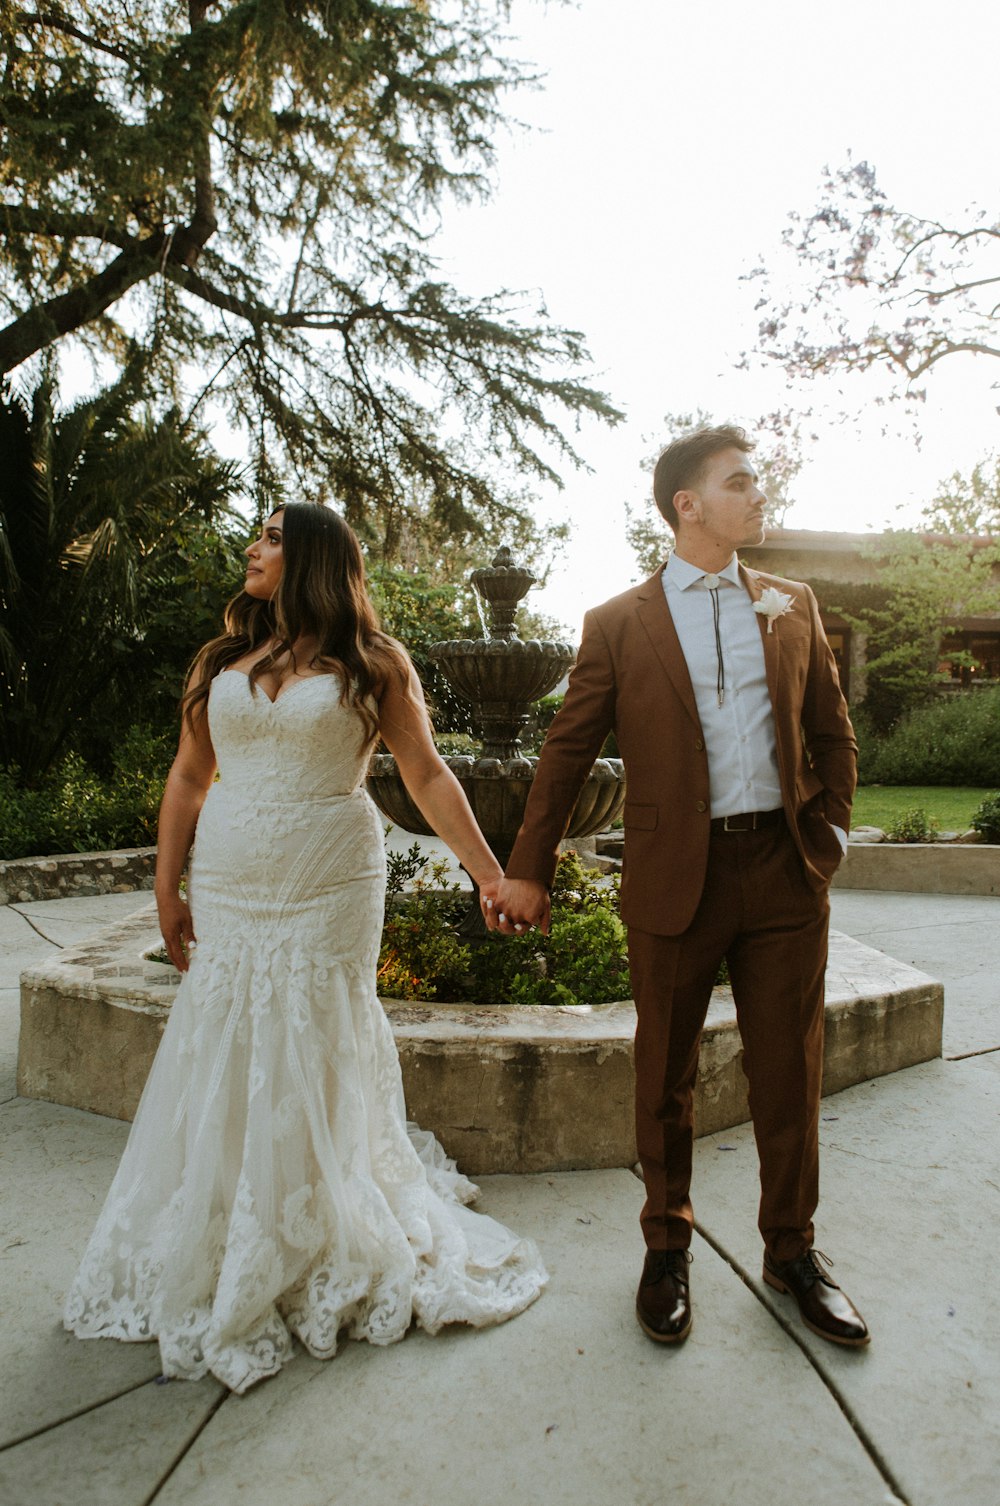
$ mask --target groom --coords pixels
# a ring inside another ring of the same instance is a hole
[[[519,834],[488,923],[504,933],[549,923],[549,892],[558,852],[574,803],[608,732],[614,729],[628,779],[621,913],[627,925],[630,971],[638,1018],[635,1042],[637,1148],[647,1194],[640,1220],[647,1249],[637,1300],[637,1321],[651,1340],[678,1344],[692,1327],[687,1264],[694,1220],[690,1198],[693,1140],[692,1101],[701,1031],[720,962],[728,960],[759,1157],[765,1283],[794,1297],[806,1326],[833,1343],[860,1347],[870,1337],[863,1319],[820,1262],[812,1221],[818,1198],[818,1134],[830,880],[846,848],[856,770],[856,742],[811,588],[745,568],[734,551],[763,542],[763,497],[750,458],[753,446],[739,427],[700,429],[671,443],[654,470],[654,500],[675,534],[675,551],[651,579],[586,614],[582,645],[562,709],[547,735]]]

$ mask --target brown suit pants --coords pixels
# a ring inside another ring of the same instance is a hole
[[[686,932],[669,937],[629,928],[629,963],[638,1019],[635,1043],[637,1149],[648,1196],[640,1219],[647,1246],[656,1249],[687,1248],[692,1237],[693,1215],[690,1192],[694,1130],[692,1104],[701,1035],[720,962],[727,958],[743,1048],[743,1063],[760,1165],[761,1195],[758,1223],[767,1249],[778,1260],[792,1259],[811,1247],[818,1194],[818,1134],[829,908],[827,892],[810,890],[790,833],[783,821],[755,832],[712,832],[705,887],[694,919]]]

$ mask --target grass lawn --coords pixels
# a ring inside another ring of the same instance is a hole
[[[852,826],[870,825],[884,829],[906,811],[916,808],[924,810],[928,817],[937,821],[940,830],[965,830],[970,826],[971,818],[985,797],[995,791],[986,789],[959,787],[923,787],[867,785],[856,789],[852,814]]]

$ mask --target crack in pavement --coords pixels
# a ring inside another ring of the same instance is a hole
[[[0,1444],[0,1454],[4,1453],[102,1408],[137,1390],[146,1385],[153,1384],[152,1380],[146,1379],[129,1385],[97,1401],[80,1406],[37,1428],[28,1431]]]
[[[841,1412],[876,1471],[882,1478],[891,1494],[892,1506],[911,1506],[888,1461],[840,1389],[811,1350],[804,1337],[800,1326],[793,1323],[770,1303],[764,1291],[697,1219],[694,1226],[697,1233],[746,1286],[757,1300],[775,1320],[804,1356]],[[635,1167],[631,1167],[632,1174],[642,1180]]]
[[[824,1387],[838,1407],[876,1471],[882,1478],[891,1493],[892,1506],[910,1506],[909,1500],[895,1476],[891,1466],[842,1391],[806,1342],[800,1325],[793,1323],[768,1300],[763,1290],[703,1225],[695,1220],[695,1229],[711,1248],[739,1278],[795,1344],[813,1369]]]
[[[868,1155],[861,1152],[851,1150],[844,1146],[831,1141],[822,1141],[822,1152],[838,1153],[873,1164],[885,1166],[899,1166],[898,1158],[885,1158]],[[922,1169],[934,1169],[929,1166]]]
[[[150,1493],[142,1499],[141,1506],[151,1506],[209,1425],[232,1394],[225,1389],[210,1407],[207,1413],[164,1471]]]

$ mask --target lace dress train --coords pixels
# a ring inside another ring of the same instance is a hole
[[[159,1341],[164,1375],[194,1379],[210,1372],[237,1393],[278,1370],[292,1354],[292,1334],[317,1358],[333,1356],[341,1333],[382,1345],[402,1338],[413,1319],[432,1334],[448,1322],[490,1325],[524,1310],[547,1279],[535,1246],[463,1205],[477,1193],[431,1136],[406,1123],[398,1053],[374,987],[386,872],[380,820],[364,789],[358,717],[339,703],[339,683],[328,675],[297,682],[272,702],[237,671],[227,671],[212,685],[208,715],[220,771],[199,819],[189,885],[198,945],[179,989],[121,1162],[65,1305],[64,1322],[77,1336]]]

